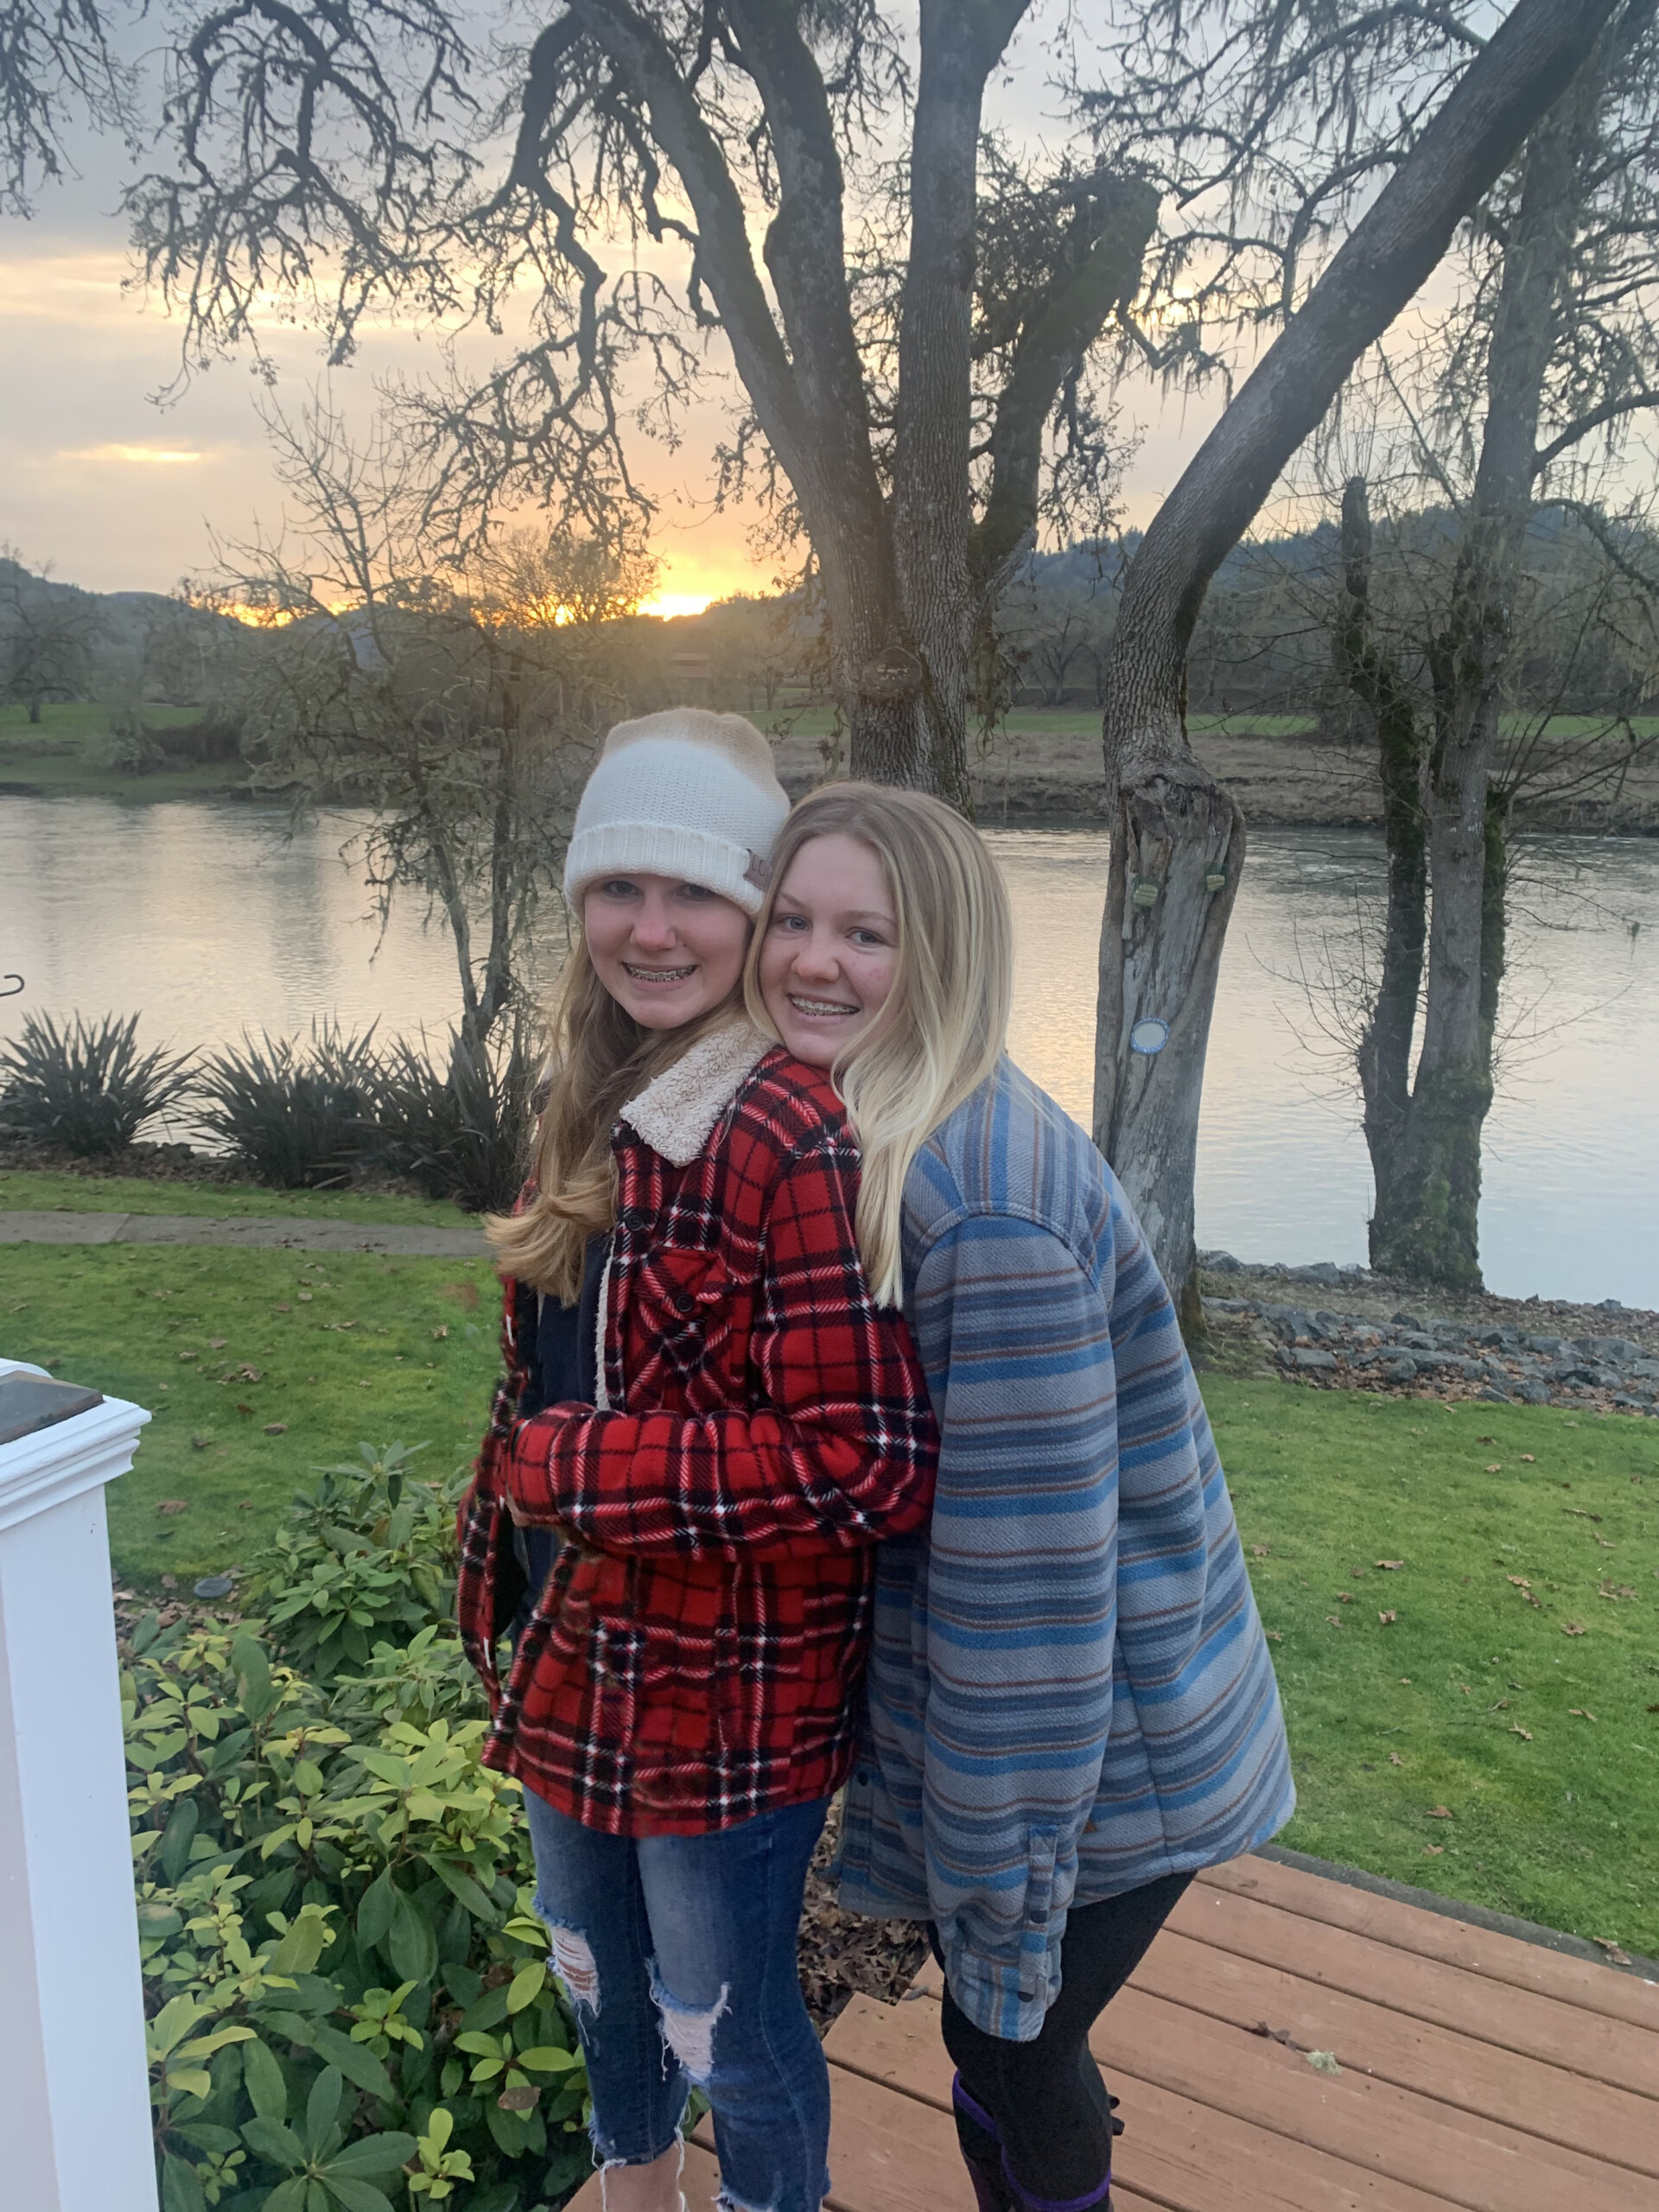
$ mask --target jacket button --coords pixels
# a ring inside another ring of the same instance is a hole
[[[868,1784],[870,1778],[868,1769],[861,1768],[855,1771],[854,1778],[856,1784],[860,1786],[865,1786]]]

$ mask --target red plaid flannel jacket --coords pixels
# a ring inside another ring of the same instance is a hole
[[[615,1131],[620,1205],[604,1301],[601,1407],[567,1405],[516,1421],[524,1372],[514,1284],[505,1287],[503,1380],[461,1520],[461,1621],[467,1648],[491,1694],[494,1720],[483,1756],[588,1826],[614,1834],[705,1833],[838,1789],[852,1760],[852,1707],[868,1654],[874,1545],[924,1521],[930,1506],[938,1443],[925,1383],[900,1316],[873,1304],[854,1237],[859,1155],[830,1083],[747,1030],[706,1040],[632,1104]],[[528,1518],[556,1526],[563,1542],[504,1681],[496,1672],[496,1645],[521,1593],[505,1503],[509,1492]]]

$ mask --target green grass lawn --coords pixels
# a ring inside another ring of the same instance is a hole
[[[355,1456],[358,1441],[428,1443],[419,1470],[446,1477],[476,1452],[498,1368],[498,1292],[489,1263],[211,1249],[7,1247],[0,1264],[0,1351],[152,1409],[133,1471],[107,1491],[113,1560],[119,1577],[150,1589],[168,1573],[181,1581],[249,1560],[311,1469]]]
[[[1297,1848],[1654,1955],[1659,1941],[1659,1423],[1535,1408],[1385,1399],[1211,1375],[1204,1382],[1274,1654],[1291,1731],[1300,1809],[1281,1840]],[[353,1455],[358,1440],[429,1442],[423,1467],[447,1475],[475,1451],[496,1368],[495,1286],[487,1263],[188,1249],[22,1246],[3,1252],[0,1350],[156,1408],[133,1471],[108,1492],[116,1571],[143,1588],[247,1561],[313,1467]]]
[[[1659,1955],[1659,1423],[1623,1417],[1575,1416],[1556,1409],[1376,1398],[1211,1377],[1204,1384],[1277,1664],[1292,1738],[1300,1808],[1284,1844],[1590,1937]]]
[[[87,795],[149,800],[225,793],[245,785],[247,771],[240,762],[164,767],[138,776],[111,766],[108,755],[109,722],[107,709],[93,702],[44,705],[40,724],[30,724],[23,705],[0,705],[0,785],[22,786],[52,795]],[[152,729],[189,725],[200,720],[200,709],[150,703],[145,707],[145,720]]]
[[[276,1190],[251,1182],[201,1183],[55,1172],[0,1169],[0,1211],[59,1210],[73,1211],[221,1217],[274,1217],[379,1224],[396,1224],[456,1228],[475,1225],[475,1219],[451,1203],[392,1194]]]

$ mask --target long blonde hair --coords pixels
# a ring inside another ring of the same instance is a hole
[[[866,1273],[878,1301],[898,1305],[902,1294],[901,1232],[904,1183],[911,1163],[933,1131],[992,1073],[1004,1046],[1012,994],[1013,922],[1005,887],[994,859],[975,830],[944,804],[924,794],[860,783],[824,785],[804,799],[790,815],[772,855],[770,889],[759,915],[744,980],[749,1014],[768,1035],[778,1036],[760,995],[759,961],[778,893],[796,854],[812,838],[840,833],[860,840],[876,853],[893,906],[898,937],[895,983],[883,1012],[831,1071],[860,1143],[862,1161],[855,1230]]]
[[[609,1134],[620,1108],[678,1059],[700,1037],[736,1019],[740,1003],[736,992],[697,1020],[671,1031],[653,1031],[635,1021],[609,994],[592,965],[584,940],[579,938],[565,967],[550,1014],[549,1048],[543,1082],[548,1099],[542,1114],[534,1160],[535,1194],[523,1213],[486,1217],[485,1224],[499,1273],[550,1293],[569,1306],[579,1300],[587,1239],[610,1231],[615,1222],[616,1177]]]

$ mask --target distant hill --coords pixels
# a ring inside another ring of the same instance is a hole
[[[215,649],[238,627],[230,618],[162,594],[131,589],[99,594],[32,571],[10,556],[0,556],[0,699],[25,705],[35,720],[43,704],[98,698],[131,720],[147,701],[188,708],[206,704]]]

